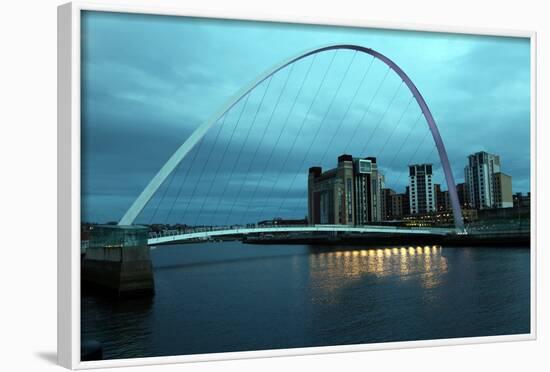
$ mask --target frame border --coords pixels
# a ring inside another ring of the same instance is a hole
[[[536,340],[537,324],[536,298],[537,258],[537,183],[536,167],[537,139],[536,117],[537,35],[535,31],[519,30],[506,30],[406,23],[379,22],[355,19],[317,18],[286,14],[267,14],[175,8],[150,4],[129,5],[116,0],[112,0],[108,3],[83,1],[76,1],[58,6],[57,39],[58,43],[57,88],[57,110],[58,116],[57,139],[57,159],[58,173],[57,206],[58,212],[57,223],[58,245],[57,304],[58,308],[57,327],[58,362],[61,366],[71,369],[82,369],[243,359],[379,350],[489,343],[531,340]],[[530,117],[531,237],[530,258],[531,264],[530,293],[531,297],[530,334],[473,337],[418,341],[407,341],[350,345],[217,353],[107,360],[82,362],[80,356],[80,205],[80,155],[80,106],[81,102],[80,79],[80,18],[82,10],[207,18],[334,26],[370,28],[411,31],[530,38]]]

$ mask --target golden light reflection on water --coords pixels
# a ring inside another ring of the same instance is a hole
[[[325,252],[310,255],[310,275],[316,288],[329,292],[333,292],[350,285],[350,281],[354,281],[370,275],[376,278],[395,276],[401,281],[405,281],[416,278],[423,287],[427,289],[439,286],[443,276],[448,270],[446,258],[442,254],[442,246],[408,246],[381,248],[351,248],[344,250]]]

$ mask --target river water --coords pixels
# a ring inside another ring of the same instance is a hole
[[[82,338],[97,340],[103,344],[105,359],[303,347],[449,338],[530,333],[530,253],[528,248],[455,248],[428,246],[365,248],[353,246],[324,247],[304,245],[262,245],[246,244],[231,242],[160,246],[151,252],[155,276],[156,295],[152,299],[114,300],[88,293],[83,294],[81,304]]]

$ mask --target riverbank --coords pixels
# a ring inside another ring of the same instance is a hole
[[[530,234],[525,233],[521,234],[513,234],[501,233],[497,234],[486,233],[482,234],[460,235],[449,235],[445,236],[437,235],[416,235],[418,236],[405,235],[379,234],[367,236],[361,235],[339,235],[329,236],[325,235],[311,236],[246,236],[242,238],[242,242],[246,244],[300,244],[330,246],[337,245],[385,246],[400,245],[441,245],[453,247],[460,246],[487,246],[510,247],[530,247]]]

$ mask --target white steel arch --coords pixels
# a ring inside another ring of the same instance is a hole
[[[271,76],[293,63],[309,56],[326,51],[339,49],[356,51],[368,54],[388,65],[405,83],[415,98],[427,122],[438,151],[448,188],[452,206],[455,228],[459,231],[464,231],[464,226],[459,201],[454,179],[444,144],[434,119],[425,101],[413,82],[400,67],[387,57],[373,49],[351,44],[336,44],[313,49],[300,54],[278,64],[264,73],[239,91],[206,121],[200,125],[174,153],[152,179],[120,220],[118,225],[131,225],[139,214],[161,185],[190,151],[206,134],[211,127],[253,89]]]

